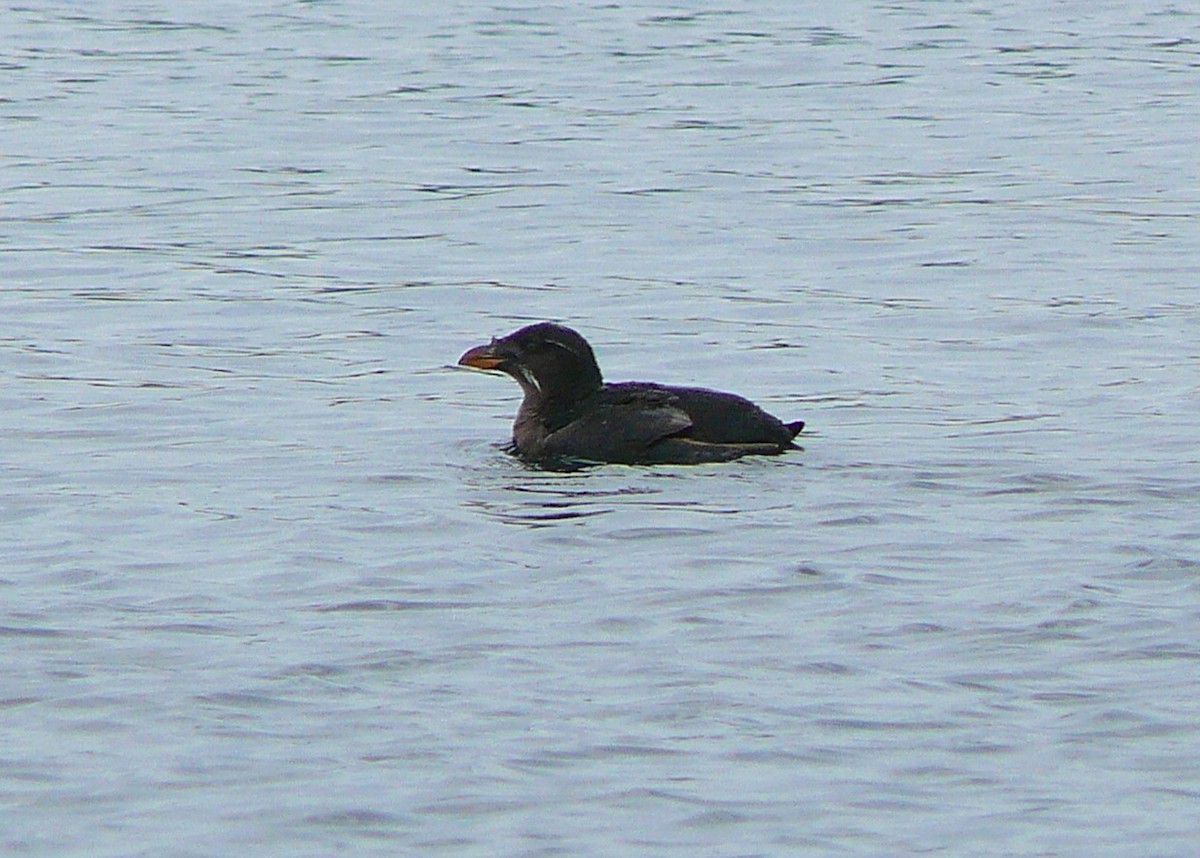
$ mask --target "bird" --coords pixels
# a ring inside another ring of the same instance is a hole
[[[574,329],[552,322],[539,322],[466,351],[457,362],[460,366],[506,373],[519,384],[525,396],[516,414],[510,451],[525,463],[550,469],[565,470],[605,463],[639,465],[716,463],[732,461],[746,455],[775,455],[799,448],[792,442],[805,425],[803,421],[784,422],[739,395],[707,389],[642,382],[605,383],[589,342]]]

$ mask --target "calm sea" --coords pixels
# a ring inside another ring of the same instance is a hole
[[[0,849],[11,856],[775,855],[1192,856],[1200,835],[1200,14],[1187,3],[882,2],[365,2],[172,2],[6,3],[0,45]],[[512,381],[452,367],[464,349],[536,319],[564,320],[591,339],[606,375],[736,390],[784,418],[808,420],[802,452],[717,466],[531,471],[502,452],[520,395]]]

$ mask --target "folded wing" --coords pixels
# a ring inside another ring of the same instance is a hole
[[[622,463],[635,463],[645,461],[647,450],[663,439],[681,433],[693,424],[689,415],[680,407],[678,397],[666,389],[611,385],[602,389],[566,424],[546,437],[542,448],[546,455],[555,458]]]

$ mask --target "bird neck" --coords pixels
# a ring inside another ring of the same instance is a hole
[[[525,395],[519,411],[528,419],[535,419],[547,427],[548,431],[555,431],[575,419],[582,404],[587,400],[600,388],[601,384],[598,380],[594,385],[572,385],[568,387],[539,387],[522,385]]]

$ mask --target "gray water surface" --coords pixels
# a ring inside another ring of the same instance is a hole
[[[1053,3],[570,3],[112,3],[7,5],[0,37],[0,851],[13,855],[1192,855],[1200,838],[1200,298],[1200,15],[1185,4]],[[802,452],[717,466],[531,471],[502,452],[520,392],[509,380],[453,368],[463,350],[538,318],[566,321],[591,339],[607,377],[711,386],[744,394],[783,418],[808,420]]]

